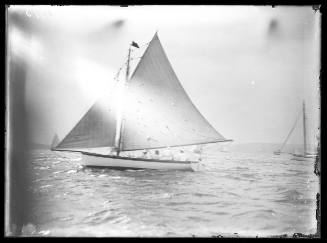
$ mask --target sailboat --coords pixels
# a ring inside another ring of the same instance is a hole
[[[53,149],[58,145],[60,141],[58,136],[59,135],[55,134],[52,141],[51,145],[51,149]]]
[[[295,128],[297,123],[301,117],[302,114],[303,124],[303,152],[296,152],[296,151],[292,153],[293,158],[291,159],[296,160],[303,160],[312,159],[316,158],[316,154],[308,152],[307,139],[307,124],[306,119],[305,102],[303,101],[302,111],[301,112],[297,118],[289,133],[283,143],[281,147],[276,151],[274,151],[275,156],[276,155],[280,155],[288,140],[293,132]]]
[[[215,130],[196,108],[182,86],[169,61],[162,46],[157,33],[155,33],[130,77],[129,73],[130,69],[131,49],[138,48],[138,44],[133,41],[129,46],[126,67],[126,74],[124,78],[117,81],[115,90],[105,97],[98,100],[59,144],[52,150],[61,151],[81,152],[82,156],[82,165],[87,166],[95,166],[108,167],[116,169],[149,169],[196,170],[199,161],[188,159],[175,159],[171,157],[166,158],[161,156],[163,150],[170,150],[174,148],[211,143],[231,141],[230,139],[225,139],[219,132]]]

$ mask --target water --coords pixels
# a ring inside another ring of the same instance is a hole
[[[56,236],[156,236],[162,237],[179,236],[212,236],[216,235],[231,236],[260,237],[281,234],[291,234],[299,232],[307,234],[316,232],[315,212],[316,208],[315,198],[319,188],[318,178],[313,173],[314,167],[313,162],[292,160],[287,156],[276,156],[272,154],[239,153],[235,152],[225,153],[205,150],[205,165],[198,172],[171,171],[131,170],[124,171],[83,168],[80,164],[80,155],[75,153],[57,152],[42,150],[36,150],[32,152],[31,173],[33,180],[30,190],[34,197],[31,224],[25,227],[25,234]]]

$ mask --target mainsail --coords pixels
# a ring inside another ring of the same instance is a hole
[[[147,148],[157,148],[171,146],[178,146],[196,144],[225,141],[226,139],[214,129],[200,113],[189,98],[179,81],[165,53],[156,33],[127,84],[125,106],[123,112],[122,141],[121,150],[135,150]]]

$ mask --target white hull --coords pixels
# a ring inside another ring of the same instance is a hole
[[[97,155],[82,154],[82,159],[81,163],[85,166],[98,167],[106,167],[116,169],[144,169],[167,170],[187,170],[192,171],[196,170],[199,164],[198,162],[181,161],[157,160],[145,159],[135,158],[113,157]]]
[[[293,154],[292,160],[304,161],[308,161],[315,160],[317,156],[315,155],[305,155]]]

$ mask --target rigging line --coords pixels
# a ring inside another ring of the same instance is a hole
[[[123,69],[123,67],[127,65],[127,62],[126,62],[122,64],[114,78],[115,80],[118,79],[118,78],[120,74]]]
[[[139,50],[148,45],[149,45],[150,42],[148,42],[142,45],[140,45],[138,49],[132,49],[131,52],[133,52]]]
[[[114,78],[114,79],[118,79],[119,75],[122,70],[122,68],[124,64],[119,68],[119,69]]]
[[[114,80],[117,80],[119,75],[122,70],[127,64],[128,61],[125,61],[120,67],[118,71],[114,77]],[[128,54],[127,57],[126,59],[128,59]]]

